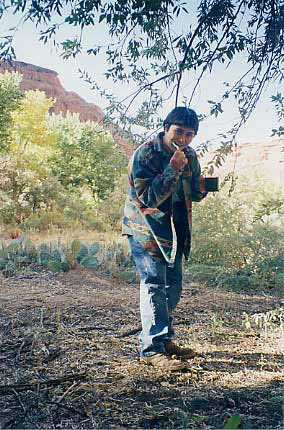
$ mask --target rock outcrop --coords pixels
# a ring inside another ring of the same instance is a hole
[[[55,105],[53,109],[55,113],[62,112],[64,115],[67,111],[79,113],[81,120],[85,121],[88,120],[98,122],[102,120],[104,116],[103,111],[97,105],[87,102],[75,92],[70,91],[66,91],[59,80],[57,72],[49,69],[26,63],[18,61],[9,62],[5,61],[0,61],[0,71],[18,71],[23,77],[19,87],[24,91],[29,90],[37,90],[44,91],[47,97],[52,98],[56,100]]]
[[[83,98],[73,91],[66,91],[59,80],[57,72],[52,70],[23,62],[17,61],[8,62],[6,61],[0,60],[0,73],[4,73],[5,71],[14,72],[18,72],[23,76],[20,85],[21,91],[32,90],[44,91],[47,97],[55,99],[55,104],[52,110],[55,113],[61,113],[64,115],[68,111],[78,113],[82,121],[88,121],[101,122],[104,118],[104,114],[101,108],[95,104],[86,102]],[[112,134],[115,140],[122,148],[127,157],[130,157],[133,151],[132,145],[127,141],[119,130],[112,125],[106,127]]]

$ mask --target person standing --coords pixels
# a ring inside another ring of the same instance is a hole
[[[131,252],[140,276],[140,312],[142,328],[139,338],[141,350],[140,355],[141,362],[167,371],[180,370],[186,367],[182,359],[194,357],[194,351],[190,348],[178,346],[173,340],[174,332],[172,314],[180,300],[182,289],[182,264],[183,256],[188,260],[191,244],[192,212],[192,201],[200,201],[208,194],[205,190],[205,179],[201,175],[201,168],[195,151],[190,145],[198,131],[199,125],[197,114],[190,108],[181,106],[173,109],[164,120],[164,131],[158,134],[156,138],[138,147],[131,158],[128,168],[129,185],[124,210],[122,234],[128,237]]]

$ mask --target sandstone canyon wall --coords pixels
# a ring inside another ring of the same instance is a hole
[[[103,112],[97,105],[87,102],[75,92],[65,90],[61,84],[56,71],[18,61],[14,61],[9,63],[6,61],[0,61],[0,71],[18,71],[23,77],[20,86],[21,90],[39,90],[45,92],[46,96],[56,100],[54,108],[54,112],[57,113],[62,112],[64,115],[67,111],[79,113],[81,120],[89,120],[97,122],[101,121],[104,116]]]

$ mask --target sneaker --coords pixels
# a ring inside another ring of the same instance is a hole
[[[186,359],[193,358],[196,354],[194,350],[188,347],[180,347],[173,342],[171,341],[170,341],[165,344],[166,353],[171,356],[175,355],[177,357]]]
[[[145,364],[150,365],[158,369],[166,371],[175,371],[182,370],[187,368],[187,365],[176,359],[174,359],[163,353],[158,353],[151,356],[140,357],[140,361]]]

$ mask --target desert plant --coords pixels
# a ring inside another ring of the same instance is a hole
[[[4,275],[9,276],[15,273],[15,272],[23,267],[36,262],[37,258],[37,253],[36,248],[30,240],[25,240],[23,236],[19,236],[19,238],[13,240],[8,243],[2,241],[0,245],[0,270]]]
[[[266,336],[270,333],[275,334],[280,332],[283,337],[284,333],[284,307],[278,307],[280,308],[273,309],[266,312],[257,313],[250,315],[244,312],[243,325],[248,330],[254,327],[264,330],[265,336]]]
[[[69,270],[75,268],[78,264],[87,268],[95,270],[99,270],[105,274],[117,277],[130,282],[136,278],[136,273],[133,261],[128,251],[126,251],[122,244],[114,242],[107,242],[97,241],[90,243],[76,239],[73,240],[69,243],[64,243],[59,240],[41,243],[36,246],[29,240],[24,238],[24,236],[20,236],[19,238],[11,241],[2,241],[0,251],[0,271],[6,275],[12,275],[25,266],[32,264],[56,272],[64,272]]]
[[[72,252],[75,257],[77,262],[83,266],[84,266],[91,269],[97,270],[100,266],[102,262],[102,261],[97,255],[101,245],[100,244],[99,242],[95,242],[91,244],[84,242],[77,241],[73,241],[71,245]]]

